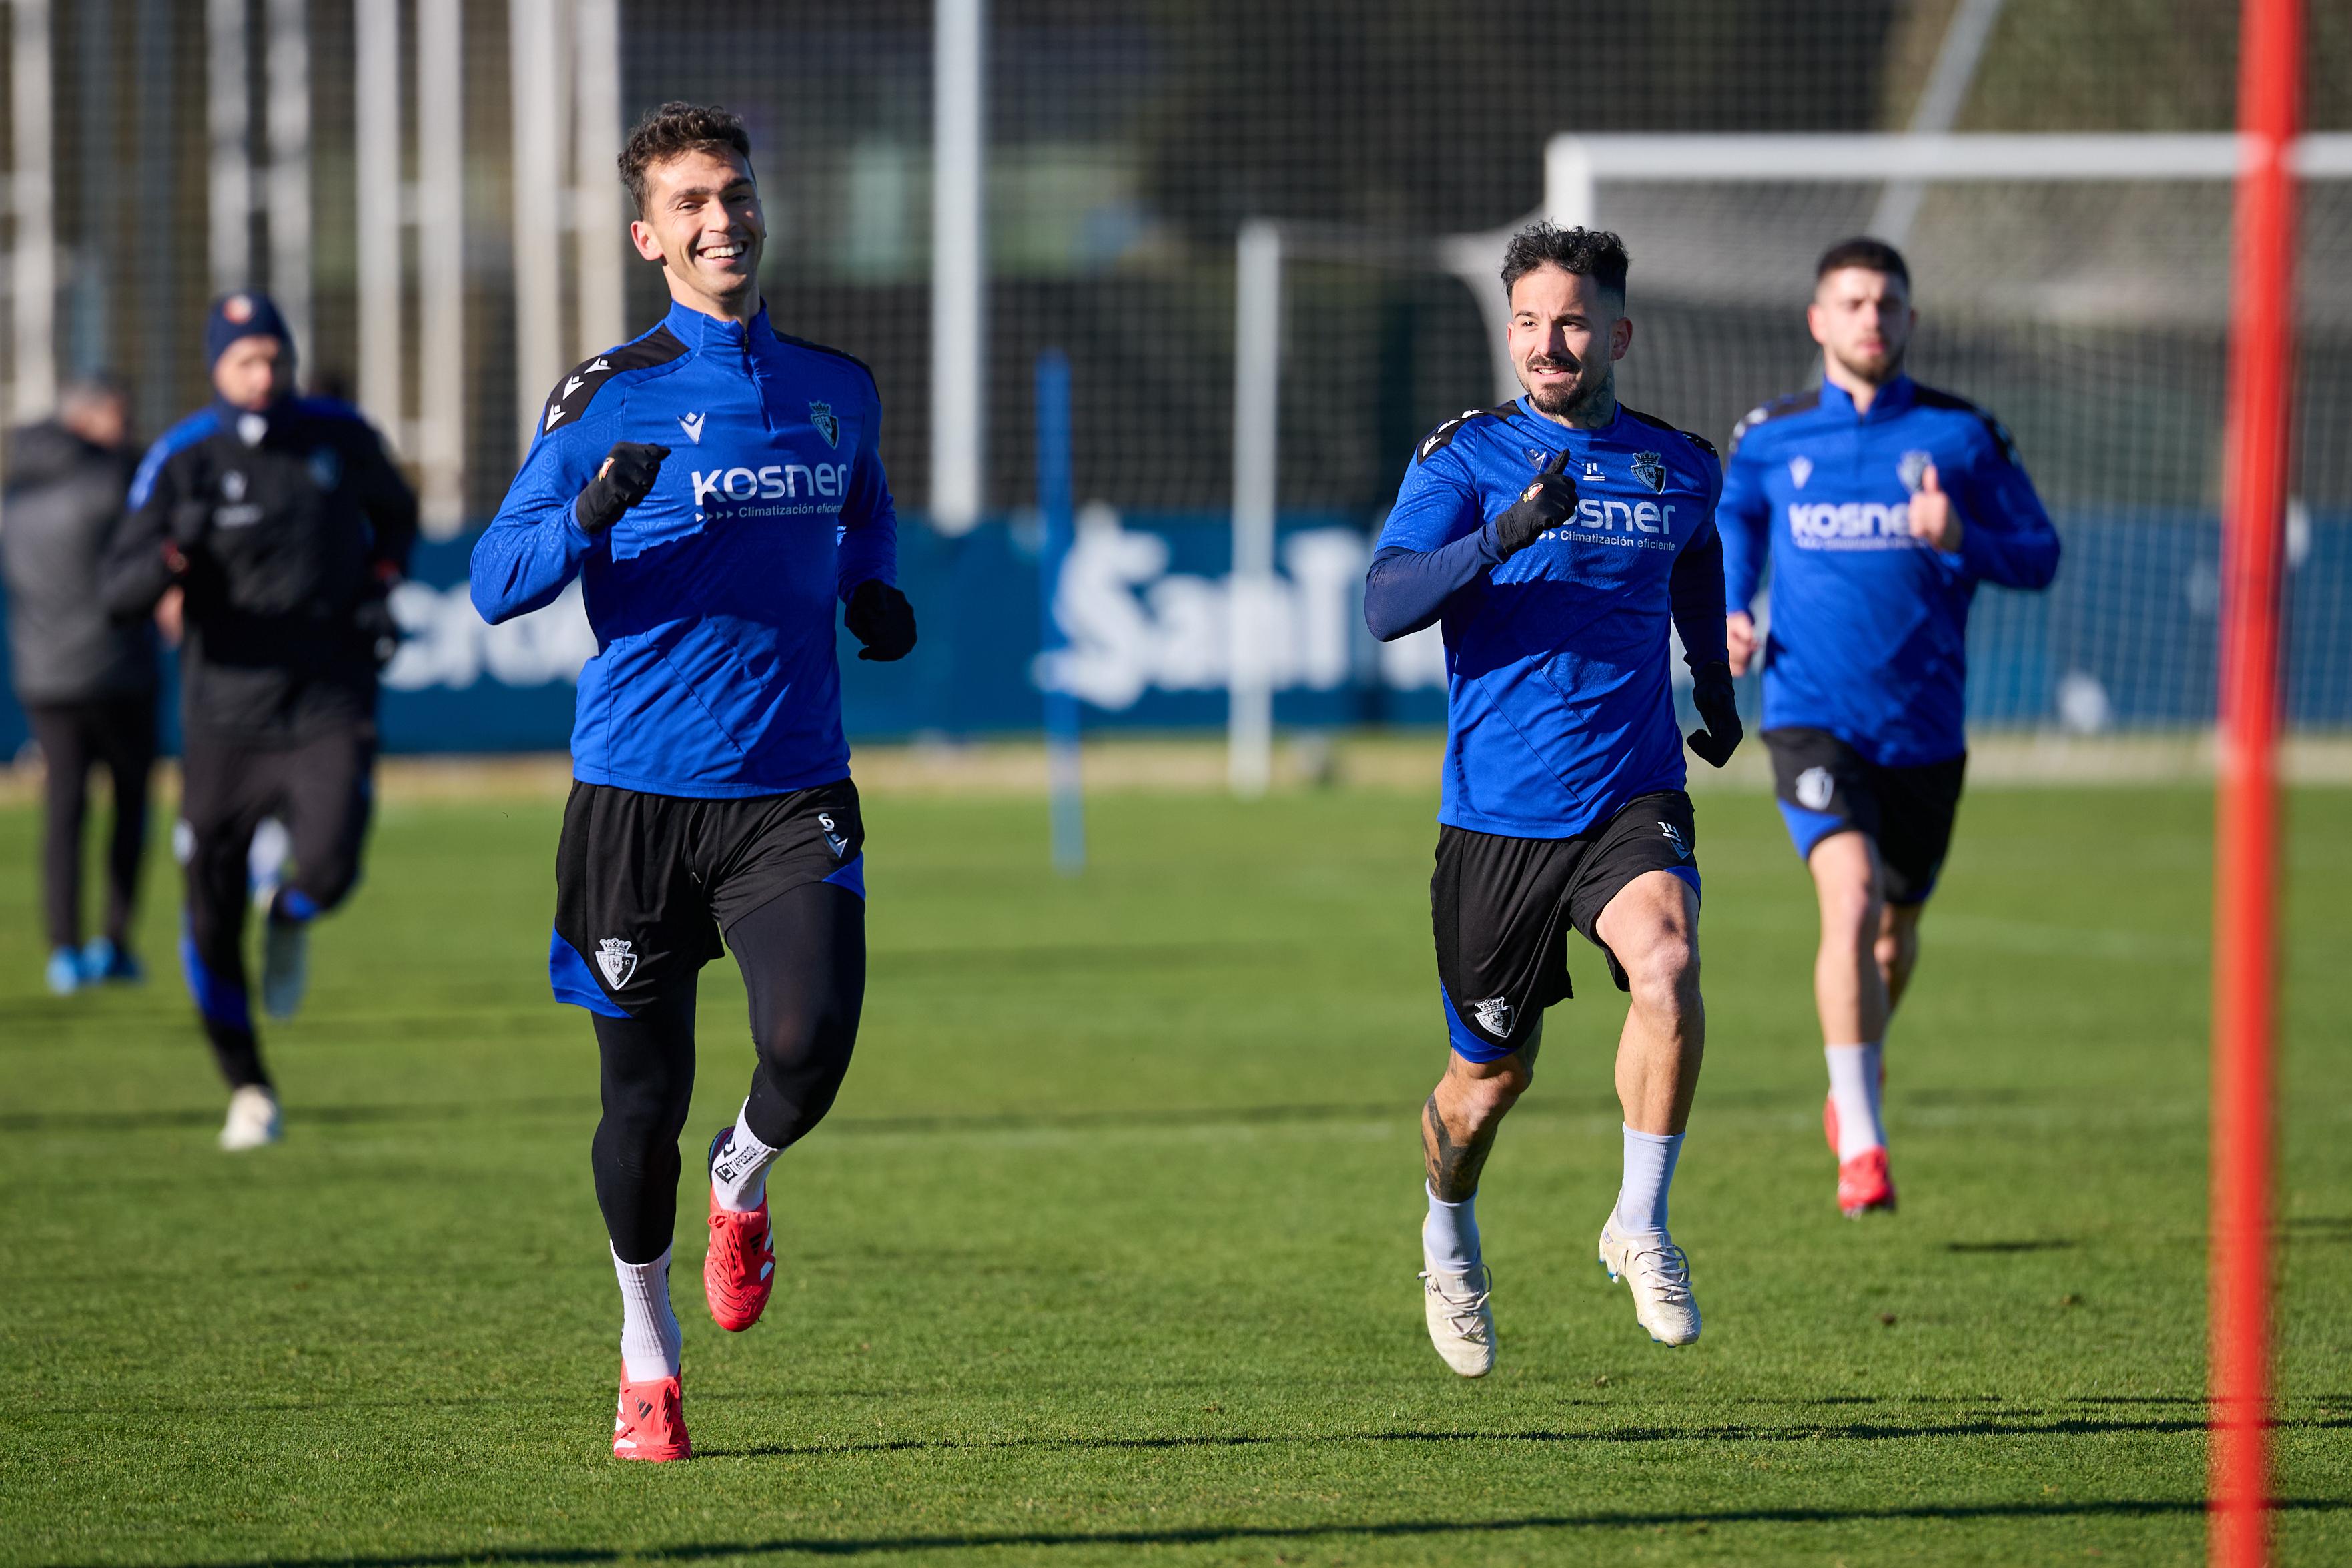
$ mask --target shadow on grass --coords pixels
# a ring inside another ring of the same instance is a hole
[[[1576,1444],[1870,1442],[1989,1436],[2064,1436],[2135,1434],[2202,1434],[2208,1427],[2203,1416],[2156,1417],[2137,1420],[2075,1416],[2034,1419],[2030,1412],[2022,1417],[1916,1424],[1873,1422],[1706,1425],[1514,1431],[1381,1431],[1315,1435],[1207,1434],[1135,1437],[1015,1437],[977,1440],[919,1438],[759,1446],[702,1451],[707,1458],[808,1458],[870,1453],[982,1451],[1032,1449],[1068,1451],[1169,1450],[1373,1444]],[[2352,1428],[2352,1415],[2275,1420],[2273,1428],[2294,1432]]]
[[[467,1552],[280,1557],[205,1566],[220,1568],[449,1568],[472,1563],[589,1564],[625,1562],[694,1562],[714,1558],[775,1555],[833,1557],[930,1551],[1042,1550],[1063,1547],[1212,1545],[1229,1542],[1470,1537],[1530,1531],[1599,1531],[1749,1524],[2164,1518],[2202,1513],[2201,1500],[2147,1499],[1854,1508],[1761,1508],[1717,1510],[1543,1514],[1458,1521],[1407,1520],[1369,1523],[1206,1526],[1143,1531],[974,1532],[839,1538],[807,1537],[620,1547],[523,1548]],[[2335,1512],[2352,1507],[2352,1502],[2330,1499],[2284,1499],[2274,1505],[2282,1512]]]
[[[1954,1241],[1944,1244],[1947,1251],[1958,1254],[1986,1255],[2020,1254],[2072,1249],[2078,1244],[2072,1239],[2051,1238],[2047,1239],[1996,1240],[1970,1242]]]
[[[1409,1131],[1417,1125],[1418,1109],[1402,1100],[1373,1102],[1210,1105],[830,1116],[824,1123],[828,1134],[981,1133],[1037,1130],[1150,1129],[1379,1121],[1392,1121]],[[289,1121],[341,1125],[381,1121],[477,1120],[499,1115],[573,1113],[593,1117],[598,1106],[593,1095],[470,1100],[461,1101],[286,1106]],[[215,1125],[221,1112],[210,1108],[0,1113],[0,1134],[33,1132],[108,1132]],[[1518,1107],[1520,1120],[1617,1114],[1614,1101],[1566,1099]],[[1724,1108],[1770,1108],[1778,1097],[1722,1095],[1716,1101]]]
[[[328,1125],[454,1121],[492,1115],[546,1115],[558,1113],[593,1116],[598,1105],[593,1095],[438,1103],[390,1101],[373,1104],[320,1105],[297,1103],[288,1106],[288,1116],[301,1122]],[[0,1133],[108,1132],[216,1127],[222,1116],[217,1106],[197,1109],[0,1113]]]

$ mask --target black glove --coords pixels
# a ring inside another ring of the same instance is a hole
[[[909,602],[898,588],[873,578],[856,586],[846,603],[844,619],[846,628],[863,645],[857,657],[862,660],[892,661],[904,658],[917,644],[916,619]]]
[[[583,531],[593,535],[608,529],[648,494],[670,449],[662,445],[620,442],[612,447],[595,479],[582,491],[575,504],[575,516]]]
[[[1695,672],[1694,704],[1706,727],[1687,735],[1688,744],[1696,754],[1717,769],[1725,766],[1743,737],[1745,731],[1737,712],[1734,683],[1727,661],[1709,661]]]
[[[379,669],[387,665],[397,653],[404,632],[390,606],[386,594],[371,593],[361,599],[352,611],[352,623],[357,633],[369,648]]]
[[[1543,532],[1559,526],[1576,511],[1579,499],[1575,484],[1563,472],[1569,455],[1564,448],[1535,476],[1515,504],[1495,518],[1491,523],[1503,561],[1527,547]]]

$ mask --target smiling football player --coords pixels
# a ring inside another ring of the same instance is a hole
[[[658,326],[575,367],[549,396],[532,447],[471,563],[474,604],[493,624],[548,605],[577,575],[599,648],[580,679],[549,970],[556,996],[591,1012],[601,1054],[603,1114],[592,1146],[594,1183],[623,1300],[622,1368],[613,1452],[624,1459],[668,1460],[690,1456],[679,1384],[681,1335],[667,1293],[683,1128],[693,1087],[697,972],[730,949],[745,980],[757,1058],[739,1118],[710,1140],[706,1299],[720,1328],[748,1330],[769,1301],[775,1263],[765,1184],[769,1164],[825,1116],[845,1075],[866,984],[862,820],[841,719],[835,607],[868,659],[898,660],[916,644],[914,614],[897,587],[895,510],[878,453],[879,395],[863,363],[772,328],[757,281],[766,229],[743,122],[721,109],[670,102],[635,126],[619,162],[638,216],[629,232],[641,257],[662,267],[673,304]]]

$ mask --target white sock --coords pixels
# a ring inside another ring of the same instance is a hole
[[[614,1262],[623,1303],[623,1326],[621,1344],[625,1375],[632,1383],[679,1375],[682,1333],[671,1304],[668,1284],[671,1251],[667,1248],[656,1260],[642,1264],[628,1264],[614,1254]]]
[[[1855,1045],[1829,1045],[1824,1047],[1831,1093],[1838,1124],[1838,1159],[1843,1163],[1870,1149],[1885,1145],[1881,1110],[1882,1042]]]
[[[747,1212],[757,1208],[765,1198],[765,1173],[782,1151],[762,1142],[750,1130],[740,1110],[736,1124],[719,1148],[711,1168],[712,1189],[721,1208],[733,1212]]]
[[[1424,1189],[1428,1195],[1428,1213],[1423,1230],[1425,1263],[1433,1272],[1464,1274],[1481,1266],[1480,1240],[1475,1216],[1475,1194],[1454,1204],[1438,1199],[1424,1183]]]
[[[1664,1233],[1667,1230],[1668,1192],[1685,1134],[1648,1134],[1622,1126],[1622,1178],[1615,1209],[1616,1223],[1622,1231],[1638,1233]]]

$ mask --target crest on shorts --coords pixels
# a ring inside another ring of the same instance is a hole
[[[595,956],[596,962],[609,986],[615,990],[623,988],[633,975],[639,959],[633,950],[633,943],[626,940],[608,937],[600,941]]]
[[[1803,771],[1795,782],[1795,794],[1799,804],[1808,809],[1817,811],[1825,810],[1831,804],[1834,791],[1834,780],[1828,769],[1814,765]]]
[[[1502,996],[1496,996],[1473,1003],[1473,1012],[1480,1026],[1500,1039],[1509,1035],[1512,1019],[1512,1007],[1508,998]]]
[[[1653,452],[1638,452],[1633,455],[1632,468],[1633,476],[1654,492],[1662,493],[1665,481],[1666,472],[1661,453]]]
[[[811,421],[817,431],[827,442],[829,447],[838,447],[839,425],[829,403],[813,400],[809,405]]]
[[[839,831],[831,813],[822,812],[816,816],[824,837],[835,857],[838,859],[845,853],[848,844],[847,837]]]
[[[1672,823],[1661,820],[1658,824],[1664,837],[1674,847],[1678,858],[1687,860],[1691,858],[1691,851],[1685,839],[1677,826]]]
[[[1916,494],[1920,489],[1926,473],[1934,464],[1933,455],[1924,450],[1913,449],[1903,452],[1897,461],[1898,475],[1906,490]]]

